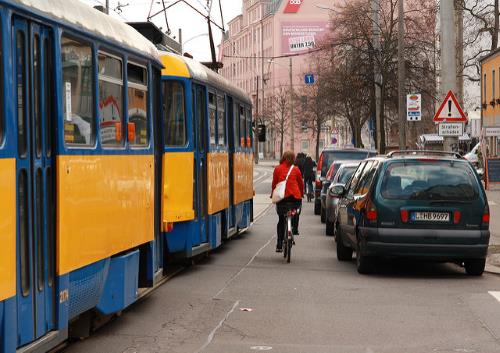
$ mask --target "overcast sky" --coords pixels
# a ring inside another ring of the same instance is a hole
[[[178,29],[181,28],[183,33],[184,51],[190,52],[196,59],[202,61],[211,60],[210,50],[208,38],[208,27],[205,19],[189,7],[181,2],[167,10],[167,17],[172,34],[170,35],[177,37]],[[151,0],[110,0],[110,8],[115,10],[110,11],[110,15],[121,20],[133,22],[146,21],[150,10]],[[221,1],[224,20],[227,30],[227,22],[241,13],[241,0],[213,0],[211,15],[214,21],[221,24],[221,18],[219,8],[219,1]],[[165,31],[167,28],[164,15],[162,12],[151,20]],[[205,6],[207,0],[185,0],[206,14],[207,12]],[[214,26],[212,26],[216,48],[220,42],[221,38],[221,30]],[[161,0],[153,0],[152,15],[163,8]],[[92,6],[103,5],[106,0],[80,0]],[[166,7],[172,4],[176,1],[168,0],[164,0]],[[190,39],[199,35],[199,38]],[[118,6],[127,4],[126,6]]]

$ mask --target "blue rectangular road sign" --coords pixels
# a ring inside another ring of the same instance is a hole
[[[304,78],[305,84],[311,85],[309,84],[314,84],[315,80],[314,82],[314,74],[305,74]]]

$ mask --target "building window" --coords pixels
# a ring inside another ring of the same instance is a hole
[[[492,75],[492,101],[494,101],[496,96],[495,88],[497,87],[495,87],[496,75],[495,70],[493,70]]]
[[[302,140],[301,143],[301,151],[303,152],[307,152],[309,149],[309,140]]]
[[[88,44],[63,36],[61,40],[61,57],[63,72],[62,86],[63,106],[64,132],[64,140],[67,145],[72,145],[89,146],[94,144],[95,138],[94,94],[94,71],[92,63],[92,49]]]
[[[482,103],[486,104],[487,100],[487,88],[486,90],[487,84],[487,76],[488,75],[484,74],[483,79],[483,86],[484,102]]]

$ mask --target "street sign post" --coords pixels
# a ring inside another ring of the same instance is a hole
[[[451,123],[439,123],[439,127],[438,132],[439,136],[444,136],[442,137],[451,136],[462,136],[463,134],[463,128],[464,124],[460,122],[456,123],[455,122]]]
[[[315,81],[314,74],[305,74],[304,79],[305,84],[310,85],[314,84]]]
[[[408,94],[407,97],[407,121],[421,121],[421,94]]]

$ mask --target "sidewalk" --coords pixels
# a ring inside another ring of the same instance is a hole
[[[278,165],[279,164],[279,160],[266,159],[262,159],[257,162],[259,163],[255,165],[266,167],[274,167]]]

